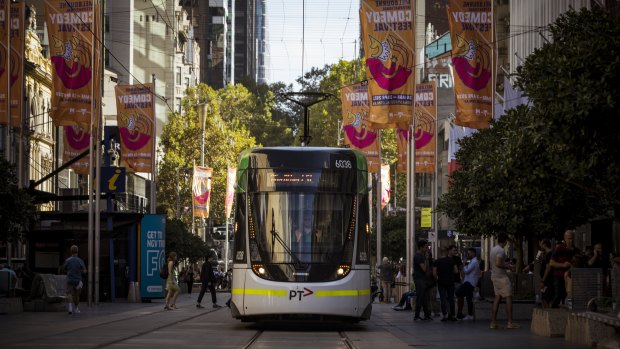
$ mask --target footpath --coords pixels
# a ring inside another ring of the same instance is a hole
[[[180,346],[218,348],[239,348],[256,329],[256,325],[243,323],[231,317],[228,308],[212,309],[210,302],[202,302],[206,309],[196,309],[195,304],[196,295],[181,294],[177,302],[179,310],[169,311],[163,310],[163,300],[155,300],[151,303],[101,303],[97,306],[82,305],[80,314],[70,316],[65,312],[27,312],[0,316],[0,348],[28,348],[39,347],[54,348],[89,347],[161,347]],[[413,313],[409,311],[394,311],[391,304],[374,303],[372,318],[357,325],[345,325],[342,329],[358,348],[442,348],[469,347],[480,349],[492,348],[511,349],[555,349],[566,348],[571,349],[586,348],[581,346],[568,345],[563,338],[551,338],[535,336],[530,333],[530,320],[533,304],[515,304],[515,319],[522,327],[518,329],[489,329],[490,303],[482,301],[477,303],[477,321],[441,322],[438,316],[432,321],[413,321]],[[222,306],[230,296],[225,293],[218,293],[218,301]],[[505,325],[505,312],[503,304],[500,309],[500,325]],[[218,340],[203,341],[207,338],[214,338],[215,334],[219,334]],[[303,325],[305,330],[312,326]]]

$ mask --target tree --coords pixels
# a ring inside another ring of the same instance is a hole
[[[535,133],[532,141],[539,143],[547,155],[557,180],[569,183],[579,190],[588,192],[601,208],[595,215],[604,215],[615,207],[615,216],[618,217],[620,201],[620,86],[617,82],[620,78],[620,18],[594,5],[591,10],[583,9],[578,12],[572,9],[558,18],[549,28],[552,41],[534,52],[518,70],[517,84],[525,91],[533,106],[536,117],[531,120]]]
[[[202,101],[208,101],[204,136],[205,140],[204,153],[205,165],[214,169],[212,180],[212,192],[210,200],[210,219],[216,224],[224,224],[224,200],[226,187],[227,165],[236,165],[239,153],[244,149],[255,146],[255,141],[243,123],[234,128],[223,119],[222,112],[226,113],[227,120],[232,120],[235,110],[229,105],[239,102],[233,97],[246,98],[242,89],[225,89],[221,92],[216,91],[204,84],[187,89],[187,96],[182,100],[183,114],[171,113],[161,135],[160,151],[162,159],[158,174],[158,210],[170,217],[179,216],[188,226],[191,222],[191,214],[180,215],[177,208],[192,208],[191,177],[193,165],[200,165],[202,127],[197,105]]]
[[[191,265],[204,258],[209,254],[210,250],[206,243],[198,236],[191,233],[184,222],[178,219],[166,219],[166,251],[175,251],[180,259],[187,259]]]
[[[524,106],[510,111],[497,122],[492,122],[491,127],[463,140],[455,158],[462,167],[452,175],[450,191],[441,197],[438,209],[454,219],[457,230],[469,234],[495,235],[500,232],[510,233],[519,240],[538,235],[557,236],[566,228],[580,225],[595,217],[605,216],[615,205],[617,214],[620,175],[618,167],[620,143],[620,116],[617,105],[620,100],[620,89],[617,85],[620,61],[616,55],[620,46],[620,23],[617,18],[595,7],[591,10],[571,11],[561,16],[551,27],[553,41],[530,55],[519,72],[518,83],[534,105],[530,108]]]
[[[32,197],[28,194],[26,190],[18,188],[17,174],[15,166],[7,161],[4,156],[0,156],[0,172],[3,174],[0,178],[0,241],[11,242],[23,241],[25,238],[25,234],[29,231],[32,221],[36,219],[37,213]]]

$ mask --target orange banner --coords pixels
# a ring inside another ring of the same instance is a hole
[[[368,114],[368,100],[367,85],[355,84],[356,85],[343,86],[341,90],[341,97],[343,121],[344,141],[350,148],[360,150],[366,155],[368,166],[368,172],[375,173],[379,172],[380,168],[379,151],[379,138],[371,123],[367,120]]]
[[[211,193],[211,180],[213,169],[199,166],[195,166],[194,170],[192,186],[193,202],[193,217],[204,218],[209,218],[209,205]]]
[[[384,1],[362,0],[360,10],[360,20],[362,31],[363,48],[366,60],[366,74],[368,81],[368,90],[370,105],[368,120],[374,123],[376,128],[391,128],[397,123],[409,124],[412,119],[412,106],[414,85],[415,81],[414,74],[415,61],[414,38],[414,1]]]
[[[8,125],[7,106],[8,84],[9,82],[7,68],[9,66],[8,61],[8,46],[7,16],[9,12],[9,0],[0,0],[0,125]]]
[[[415,111],[416,115],[414,136],[416,149],[415,158],[415,173],[433,173],[435,169],[436,143],[436,121],[437,117],[436,88],[436,81],[416,85],[416,107]],[[397,136],[398,154],[398,165],[397,170],[400,172],[407,172],[407,154],[409,147],[410,136],[409,127],[404,128],[398,128],[396,132]]]
[[[90,142],[90,134],[80,126],[75,125],[73,126],[63,126],[63,163],[67,162],[88,149]],[[86,156],[69,166],[77,173],[82,174],[89,174],[89,157]]]
[[[237,168],[229,166],[227,170],[227,182],[225,202],[225,218],[229,218],[231,213],[233,204],[234,196],[234,187],[236,179],[236,174]]]
[[[493,41],[494,35],[493,8],[492,1],[480,1],[448,0],[447,13],[449,22],[452,48],[452,61],[454,81],[456,124],[462,126],[473,128],[487,128],[493,115],[494,67]]]
[[[101,37],[101,29],[99,24],[100,5],[98,0],[75,1],[55,0],[45,0],[46,10],[46,22],[49,35],[49,47],[52,66],[52,78],[53,82],[51,115],[55,123],[59,125],[70,125],[75,124],[90,125],[91,115],[94,111],[95,128],[98,124],[99,112],[101,73],[101,51],[99,41]]]
[[[137,85],[121,85],[115,87],[117,112],[117,120],[121,142],[121,166],[125,166],[127,172],[152,172],[153,168],[153,153],[155,124],[154,107],[152,89],[152,83]]]
[[[381,169],[381,208],[383,209],[389,203],[390,199],[391,190],[390,171],[390,166],[381,164]]]
[[[24,64],[25,40],[24,36],[25,8],[25,2],[11,4],[10,19],[10,35],[11,47],[9,71],[10,71],[10,123],[12,127],[21,128],[22,118],[22,113],[24,82],[24,75],[23,70]]]

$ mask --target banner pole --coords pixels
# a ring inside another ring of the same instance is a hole
[[[155,74],[152,74],[152,91],[151,89],[153,108],[153,133],[152,156],[152,173],[151,177],[152,181],[150,190],[151,192],[150,213],[155,215],[156,211],[156,184],[157,176],[156,172],[157,168],[156,161],[157,161],[156,154],[156,145],[157,141],[156,132],[157,127],[156,106],[155,99],[156,79]]]
[[[10,39],[10,35],[11,29],[10,25],[11,21],[11,9],[9,0],[5,0],[5,5],[6,20],[5,20],[7,51],[7,79],[6,106],[6,125],[5,156],[7,161],[11,162],[11,84],[9,74],[10,76],[11,59],[10,48],[11,50]]]
[[[101,90],[102,84],[97,84],[99,91],[94,88],[95,84],[93,80],[93,93],[92,97],[93,113],[97,127],[95,131],[96,135],[96,157],[95,161],[96,165],[95,186],[95,215],[94,219],[95,225],[95,236],[94,240],[95,244],[94,269],[95,267],[94,280],[94,301],[95,305],[99,305],[100,271],[101,215],[100,199],[101,195],[101,159],[102,155],[101,136],[104,125],[103,124],[101,109],[101,103],[95,102],[102,100],[102,95]],[[100,5],[99,0],[93,2],[94,21],[98,24],[95,27],[96,32],[100,33],[99,29],[102,23],[101,14],[102,11],[97,11]],[[94,63],[96,59],[102,59],[97,53],[103,50],[95,50],[99,42],[104,42],[98,38],[95,32],[93,32],[93,51],[92,49],[93,58],[92,62]],[[101,63],[97,67],[103,68]],[[99,74],[103,75],[101,70]]]

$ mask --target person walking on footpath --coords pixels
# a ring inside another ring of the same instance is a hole
[[[180,290],[178,277],[179,276],[176,264],[177,260],[177,256],[176,252],[170,252],[167,260],[168,276],[166,280],[166,287],[167,293],[165,299],[165,303],[164,310],[172,310],[177,309],[176,305],[176,301]],[[170,300],[172,297],[172,304],[170,304]]]
[[[428,242],[425,240],[421,240],[417,242],[418,250],[414,257],[414,273],[413,277],[416,290],[416,299],[414,320],[432,320],[429,304],[426,302],[427,282],[427,272],[429,269],[426,256]],[[420,311],[423,307],[424,311],[424,318],[420,318]]]
[[[212,268],[218,263],[214,260],[214,256],[210,255],[207,259],[203,264],[201,270],[200,277],[201,275],[201,287],[196,306],[198,308],[204,308],[201,304],[202,300],[208,286],[210,291],[213,305],[213,308],[220,308],[221,306],[217,304],[215,285],[216,278]]]
[[[66,295],[67,309],[69,316],[74,313],[78,314],[80,313],[79,304],[80,293],[83,286],[82,275],[86,273],[87,269],[82,259],[78,255],[78,248],[75,244],[70,247],[71,257],[67,258],[60,269],[66,273]]]
[[[474,320],[474,307],[473,300],[474,290],[480,278],[480,269],[476,251],[474,248],[469,248],[467,252],[468,256],[467,260],[463,268],[464,276],[464,280],[461,286],[456,291],[457,301],[457,319],[468,320]],[[464,299],[467,301],[468,315],[464,317],[463,313]]]
[[[445,256],[436,260],[433,269],[433,274],[437,280],[438,289],[440,294],[441,310],[443,316],[441,320],[442,322],[449,321],[456,321],[455,314],[454,292],[455,288],[455,275],[458,271],[458,267],[455,263],[452,250],[457,248],[453,245],[452,245],[447,248]]]
[[[567,271],[571,268],[573,257],[580,254],[580,252],[578,248],[574,246],[574,230],[566,230],[564,234],[564,243],[556,246],[551,258],[550,265],[553,269],[554,285],[554,297],[551,306],[553,308],[557,308],[561,302],[563,304],[567,295],[566,286],[564,276]]]
[[[392,292],[391,288],[394,281],[394,269],[393,265],[389,261],[388,257],[383,257],[382,263],[379,267],[379,271],[380,275],[381,285],[383,293],[383,303],[391,303]]]
[[[491,279],[494,289],[495,296],[493,302],[490,329],[497,329],[497,314],[501,298],[504,298],[506,302],[506,310],[508,322],[507,327],[509,329],[516,329],[520,327],[519,325],[513,322],[512,293],[512,287],[510,279],[507,273],[508,270],[514,270],[514,266],[509,262],[506,261],[506,254],[504,249],[508,241],[508,236],[504,233],[500,233],[497,238],[499,244],[493,247],[490,253],[491,275]]]

